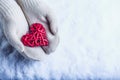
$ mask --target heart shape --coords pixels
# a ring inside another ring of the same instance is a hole
[[[49,43],[47,38],[45,29],[42,24],[38,23],[35,23],[31,25],[29,29],[29,33],[28,31],[25,35],[23,35],[21,39],[22,43],[26,46],[32,47],[43,46],[48,46]]]

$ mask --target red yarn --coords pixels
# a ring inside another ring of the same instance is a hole
[[[25,46],[33,47],[40,46],[48,46],[49,43],[47,38],[45,29],[42,24],[38,23],[35,23],[30,26],[30,30],[27,34],[26,32],[26,35],[22,35],[24,36],[21,38],[21,40]]]

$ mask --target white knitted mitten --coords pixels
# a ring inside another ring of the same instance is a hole
[[[21,55],[25,55],[22,53],[24,50],[24,46],[21,41],[20,39],[23,35],[24,34],[25,34],[28,29],[27,22],[21,9],[18,5],[14,0],[0,0],[0,15],[4,18],[1,20],[3,20],[2,24],[3,24],[2,28],[5,35],[8,41],[12,46],[18,50],[18,52],[19,52],[23,54]]]
[[[57,25],[56,21],[55,16],[51,11],[51,10],[45,3],[40,0],[17,0],[17,3],[20,5],[29,24],[30,25],[37,22],[38,23],[42,23],[44,26],[46,30],[48,39],[49,41],[49,46],[45,47],[42,47],[42,48],[46,53],[50,53],[54,51],[55,51],[56,47],[57,47],[59,42],[59,38],[57,30],[59,29],[57,29]]]

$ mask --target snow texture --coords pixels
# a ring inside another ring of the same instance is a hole
[[[120,61],[119,63],[120,57],[120,25],[120,0],[44,0],[46,3],[52,7],[57,16],[57,19],[59,23],[60,44],[55,52],[49,55],[49,57],[42,61],[38,62],[39,61],[34,61],[28,60],[22,57],[7,41],[2,31],[2,29],[0,29],[0,79],[5,80],[11,79],[12,80],[38,80],[42,79],[49,80],[64,80],[91,79],[120,79]]]

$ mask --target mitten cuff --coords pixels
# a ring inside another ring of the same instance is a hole
[[[6,18],[12,18],[13,16],[13,18],[17,16],[21,13],[19,9],[17,8],[20,8],[14,0],[0,0],[0,14],[1,14]],[[16,8],[16,6],[17,6],[17,7]]]

